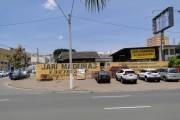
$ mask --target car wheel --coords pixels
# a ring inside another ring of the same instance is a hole
[[[135,79],[134,84],[137,84],[137,80],[136,81]]]
[[[97,83],[100,83],[99,79],[97,79]]]
[[[163,78],[164,83],[165,82],[167,82],[167,80],[165,76]]]
[[[157,80],[157,82],[160,82],[160,80]]]
[[[116,75],[115,78],[117,82],[118,80],[117,76]]]
[[[145,76],[145,81],[148,82],[148,78],[146,77]]]
[[[141,80],[140,76],[139,75],[136,77],[140,80]]]
[[[121,83],[124,83],[122,76],[121,78]]]

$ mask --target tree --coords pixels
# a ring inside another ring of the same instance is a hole
[[[30,65],[30,63],[28,57],[24,51],[22,46],[19,44],[17,48],[16,48],[14,53],[13,54],[13,55],[8,57],[8,61],[9,61],[12,66],[13,64],[13,67],[17,69],[21,69],[22,67],[26,67]]]
[[[104,7],[106,7],[106,2],[107,0],[87,0],[85,1],[85,5],[87,10],[88,9],[88,11],[91,10],[93,12],[96,11],[96,8],[98,10],[99,13],[100,9],[102,9],[103,11]],[[108,0],[109,1],[109,0]]]
[[[179,66],[180,64],[180,56],[178,55],[176,55],[170,59],[168,63],[168,66],[171,67]]]
[[[69,49],[66,49],[63,48],[59,49],[54,50],[54,52],[53,53],[55,61],[57,61],[57,59],[58,59],[60,54],[63,52],[69,52]],[[76,52],[76,50],[74,49],[72,49],[72,52]]]

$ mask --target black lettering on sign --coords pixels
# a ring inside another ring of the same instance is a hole
[[[88,69],[92,69],[92,64],[90,62],[88,65]]]
[[[50,64],[52,65],[48,64],[44,64],[43,68],[40,69],[44,70],[57,69],[57,67],[58,69],[57,64]]]
[[[57,64],[52,64],[51,67],[51,69],[57,69]]]
[[[73,69],[77,69],[77,64],[73,64]]]
[[[45,70],[45,63],[43,68],[40,69]]]
[[[62,67],[60,68],[64,69],[68,69],[67,66],[67,64],[62,64]]]
[[[59,69],[58,74],[62,74],[62,70],[60,70]]]
[[[46,70],[50,69],[50,64],[47,64],[46,69]]]
[[[85,69],[87,69],[87,64],[85,62],[83,65],[84,70]]]
[[[95,63],[93,63],[93,68],[96,69],[97,68],[97,64]]]

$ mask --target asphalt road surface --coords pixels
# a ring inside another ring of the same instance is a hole
[[[7,78],[0,78],[0,120],[180,120],[180,89],[172,90],[159,90],[145,91],[123,92],[66,92],[44,91],[24,90],[7,87],[4,83],[11,81]]]

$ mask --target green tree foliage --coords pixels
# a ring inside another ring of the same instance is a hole
[[[54,52],[53,53],[55,61],[57,60],[62,52],[69,52],[69,49],[66,49],[63,48],[59,49],[54,50]],[[72,52],[76,52],[76,50],[74,49],[72,49]]]
[[[170,67],[179,66],[180,64],[180,56],[178,55],[177,55],[173,57],[169,60],[168,65]]]
[[[12,66],[13,64],[13,67],[17,69],[21,69],[22,67],[26,67],[30,65],[30,61],[29,61],[28,57],[24,51],[22,46],[19,44],[17,48],[15,50],[12,56],[9,56],[8,61],[9,61]]]

